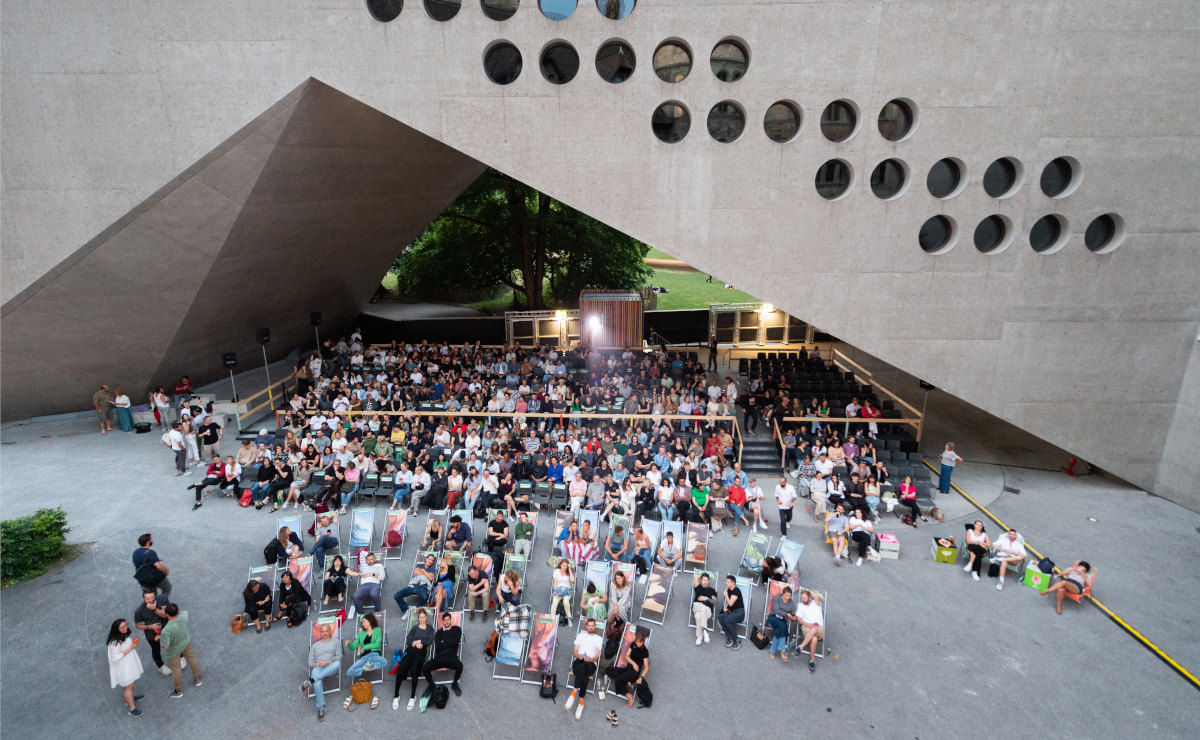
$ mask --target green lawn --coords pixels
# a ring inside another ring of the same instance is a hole
[[[669,259],[674,260],[676,258],[656,248],[650,247],[646,257],[652,259]]]
[[[708,283],[706,274],[696,271],[669,269],[657,269],[649,281],[653,286],[666,288],[671,292],[658,295],[658,309],[665,310],[708,308],[711,303],[752,302],[759,300],[740,290],[727,290],[719,279],[714,277],[713,282]]]

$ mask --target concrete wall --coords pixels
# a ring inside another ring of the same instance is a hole
[[[1196,86],[1198,9],[1190,0],[1129,3],[1116,0],[942,0],[767,3],[705,0],[643,0],[624,21],[605,20],[588,0],[565,22],[548,21],[530,0],[507,22],[490,21],[472,0],[449,23],[434,22],[414,0],[389,24],[372,19],[361,0],[213,2],[3,4],[2,9],[3,298],[7,301],[310,76],[468,155],[526,182],[1144,487],[1156,485],[1200,315],[1196,191],[1199,154]],[[615,36],[637,51],[637,71],[619,86],[600,80],[592,64],[598,45]],[[670,85],[656,78],[649,62],[657,44],[673,36],[691,45],[695,65],[686,80]],[[538,53],[555,38],[574,44],[582,60],[579,75],[567,85],[551,85],[537,72]],[[722,83],[708,69],[709,50],[726,35],[745,41],[751,66],[742,81]],[[889,143],[874,129],[877,110],[895,96],[914,101],[918,128],[905,142]],[[519,46],[525,70],[511,86],[496,86],[482,73],[482,54],[498,38]],[[1070,197],[1052,201],[1037,188],[1041,168],[1058,155],[1077,159],[1083,180]],[[824,105],[843,97],[861,110],[857,135],[838,145],[823,139],[817,124]],[[887,156],[901,158],[913,173],[907,192],[892,201],[876,199],[867,184],[872,167]],[[692,131],[678,144],[659,143],[648,124],[653,109],[671,99],[691,109]],[[924,187],[927,168],[948,155],[966,163],[966,189],[947,201],[936,200]],[[729,98],[747,111],[746,131],[733,143],[717,143],[704,130],[708,108]],[[1125,219],[1123,246],[1100,256],[1083,249],[1082,232],[1093,218],[1110,210]],[[798,137],[780,145],[763,135],[762,116],[771,102],[794,100],[805,117]],[[1024,164],[1020,190],[1002,201],[986,196],[980,184],[986,165],[1004,155]],[[856,173],[850,194],[832,203],[817,196],[812,179],[822,161],[843,157]],[[970,246],[974,225],[992,213],[1010,218],[1017,236],[1007,250],[985,256]],[[958,244],[944,255],[924,255],[915,238],[923,221],[942,212],[959,223]],[[1065,217],[1070,239],[1056,254],[1035,254],[1027,244],[1028,228],[1047,212]]]
[[[1197,457],[1197,448],[1200,443],[1200,342],[1193,345],[1175,415],[1168,430],[1157,479],[1152,491],[1200,512],[1200,489],[1196,486],[1200,477],[1200,461]]]

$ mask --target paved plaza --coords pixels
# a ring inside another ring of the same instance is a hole
[[[900,559],[836,568],[813,520],[798,512],[791,536],[805,546],[800,561],[801,583],[828,592],[828,654],[811,676],[802,661],[773,662],[747,642],[737,653],[724,649],[720,637],[699,648],[686,626],[691,576],[677,577],[664,626],[654,626],[649,645],[654,707],[628,710],[614,698],[590,701],[579,723],[530,685],[494,680],[480,648],[490,626],[465,622],[463,697],[424,714],[390,710],[391,681],[381,687],[385,699],[376,711],[343,712],[340,694],[331,695],[326,723],[317,728],[312,703],[295,689],[305,676],[307,630],[277,627],[265,635],[229,633],[249,565],[261,564],[263,546],[273,535],[275,516],[211,497],[193,514],[184,486],[201,475],[177,478],[156,433],[96,435],[88,418],[4,425],[0,453],[1,515],[7,519],[50,505],[68,509],[71,541],[95,543],[74,561],[40,578],[5,591],[0,606],[0,703],[4,732],[23,737],[245,736],[358,735],[399,731],[486,738],[688,734],[738,737],[829,736],[935,737],[958,734],[1051,737],[1193,737],[1200,712],[1200,693],[1091,605],[1066,603],[1060,617],[1048,601],[1014,582],[998,593],[991,578],[975,584],[961,569],[931,561],[928,545],[933,534],[958,536],[975,511],[956,494],[938,497],[950,516],[944,523],[907,528],[886,514],[878,528],[900,536]],[[1199,515],[1106,477],[1067,478],[1060,473],[966,462],[955,481],[1062,566],[1082,557],[1098,568],[1095,593],[1105,604],[1192,671],[1200,666],[1195,613],[1200,600]],[[128,561],[138,535],[148,530],[171,571],[174,600],[190,613],[192,639],[206,679],[199,690],[186,681],[183,700],[168,701],[169,679],[156,674],[144,646],[143,717],[127,717],[117,691],[110,690],[102,641],[113,618],[130,618],[140,595]],[[540,611],[548,609],[550,529],[541,525],[525,595]],[[403,634],[390,595],[408,581],[414,549],[410,539],[403,560],[388,562],[386,640],[397,647]],[[711,540],[709,564],[723,575],[737,565],[747,538],[726,530]],[[561,628],[555,666],[562,684],[569,669],[568,648],[574,629]],[[761,621],[765,591],[756,587],[751,607],[755,621]],[[616,708],[620,729],[610,731],[603,714]],[[424,510],[408,528],[411,537],[425,524]],[[382,525],[384,505],[377,508],[377,532]],[[767,514],[778,537],[773,504]]]

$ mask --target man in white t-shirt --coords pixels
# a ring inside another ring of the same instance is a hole
[[[800,592],[800,601],[795,613],[801,629],[802,639],[795,649],[796,656],[801,658],[806,647],[810,655],[809,667],[810,673],[815,672],[815,650],[818,641],[824,638],[824,628],[822,608],[819,599],[809,590],[805,589]]]
[[[565,708],[568,712],[578,702],[575,712],[575,719],[579,720],[582,715],[588,684],[594,675],[602,647],[603,640],[601,635],[596,633],[596,619],[589,618],[586,622],[585,631],[579,633],[574,642],[573,653],[574,658],[571,668],[574,687],[565,704]]]
[[[365,563],[361,565],[359,571],[347,570],[348,576],[360,576],[360,583],[353,596],[353,602],[358,613],[363,615],[365,608],[364,602],[367,598],[371,598],[376,612],[381,611],[381,582],[385,575],[385,570],[382,564],[377,563],[375,553],[368,553],[365,557]]]
[[[182,476],[186,471],[186,449],[183,435],[181,430],[182,426],[180,422],[173,422],[169,431],[163,434],[162,439],[163,444],[173,451],[175,456],[175,466],[177,470],[176,476]]]
[[[1019,567],[1027,555],[1023,539],[1014,529],[1010,529],[992,543],[995,550],[995,558],[999,560],[999,581],[996,587],[997,590],[1002,590],[1005,583],[1006,570],[1010,567]]]
[[[794,487],[788,482],[786,478],[781,476],[775,490],[775,496],[780,517],[780,529],[783,536],[787,536],[787,525],[792,520],[793,510],[793,505],[797,498],[797,493]]]

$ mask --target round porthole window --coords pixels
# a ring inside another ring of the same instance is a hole
[[[851,183],[851,168],[844,160],[834,159],[826,162],[818,168],[815,178],[815,186],[819,195],[828,200],[835,200],[841,197],[849,190]]]
[[[615,39],[607,42],[600,47],[596,55],[595,65],[598,75],[607,82],[617,84],[629,79],[636,67],[636,58],[632,47],[625,40]]]
[[[725,39],[714,46],[710,58],[710,66],[714,75],[723,82],[733,82],[742,78],[746,73],[748,66],[748,54],[742,43],[731,39]]]
[[[675,143],[683,139],[687,134],[690,128],[690,115],[686,107],[677,102],[672,101],[661,104],[652,115],[652,129],[657,137],[662,141],[668,143]]]
[[[908,100],[894,99],[885,104],[879,114],[877,123],[880,134],[889,141],[898,142],[908,137],[912,130],[915,120],[915,113],[913,105]]]
[[[1005,157],[993,161],[985,171],[983,179],[983,186],[986,193],[993,198],[1005,198],[1011,196],[1019,189],[1022,171],[1019,161],[1009,157]]]
[[[922,250],[930,254],[940,254],[949,250],[954,244],[956,237],[956,226],[952,219],[944,215],[935,215],[927,220],[922,226],[918,235],[918,241]]]
[[[820,128],[823,134],[828,140],[836,143],[845,141],[852,137],[855,132],[857,124],[857,115],[854,105],[845,99],[832,102],[824,109],[820,121]]]
[[[367,6],[370,13],[375,19],[381,22],[389,22],[395,19],[400,13],[403,7],[403,0],[367,0]]]
[[[564,84],[571,81],[578,72],[579,64],[579,57],[574,48],[565,42],[552,42],[542,53],[540,61],[541,72],[548,81],[554,84]]]
[[[522,58],[518,49],[512,44],[506,41],[501,41],[489,48],[484,57],[484,66],[485,72],[489,79],[500,85],[508,85],[518,78],[522,69]]]
[[[575,11],[577,7],[577,0],[539,0],[539,6],[543,15],[550,20],[559,21],[565,20],[571,16]]]
[[[428,15],[436,21],[443,22],[448,21],[457,15],[461,7],[461,0],[423,0],[425,9]]]
[[[1098,217],[1089,224],[1085,232],[1084,241],[1086,248],[1094,253],[1101,254],[1111,252],[1119,246],[1124,238],[1125,229],[1123,220],[1117,214],[1109,213]]]
[[[948,198],[958,194],[962,190],[964,167],[959,160],[952,158],[944,158],[935,163],[930,169],[927,178],[927,187],[931,195],[940,199]]]
[[[997,253],[1005,248],[1011,239],[1009,223],[1005,216],[993,215],[982,220],[977,226],[974,233],[974,243],[979,252],[989,254]]]
[[[500,21],[504,21],[512,17],[516,12],[518,8],[520,0],[481,0],[481,7],[485,16],[492,20]]]
[[[765,113],[763,124],[766,135],[773,141],[782,143],[793,139],[800,129],[801,119],[800,109],[793,103],[786,101],[780,101],[771,105]]]
[[[1049,162],[1042,171],[1040,179],[1040,186],[1044,194],[1052,198],[1062,198],[1068,196],[1074,191],[1078,184],[1079,175],[1078,162],[1071,157],[1058,157]]]
[[[723,143],[728,143],[737,139],[744,130],[745,122],[745,114],[738,105],[732,101],[723,101],[713,106],[708,116],[707,125],[710,135],[716,140]]]
[[[656,48],[652,61],[654,70],[657,76],[664,81],[671,83],[679,82],[686,78],[690,71],[692,64],[692,56],[690,50],[680,41],[665,41]]]
[[[1036,221],[1030,231],[1029,239],[1031,248],[1036,252],[1046,254],[1058,251],[1066,243],[1067,231],[1065,221],[1060,215],[1051,214],[1042,217]]]
[[[606,18],[613,20],[617,20],[624,19],[632,13],[636,5],[636,0],[596,0],[597,9]]]
[[[899,159],[888,159],[879,163],[872,172],[870,183],[872,191],[878,198],[888,200],[896,197],[901,194],[905,187],[907,180],[907,167]]]

